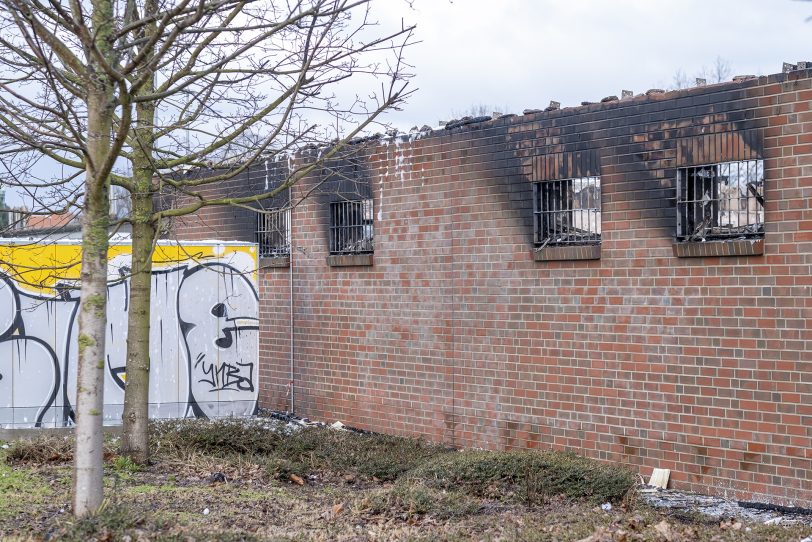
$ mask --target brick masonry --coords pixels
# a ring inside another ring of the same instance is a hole
[[[812,110],[812,71],[797,71],[761,78],[500,119],[414,137],[356,146],[361,179],[372,189],[375,218],[374,262],[369,266],[336,267],[327,264],[328,200],[323,194],[309,197],[293,209],[293,247],[289,266],[261,269],[261,404],[288,410],[294,397],[297,414],[388,433],[419,435],[456,446],[568,449],[598,459],[626,464],[648,476],[653,467],[671,468],[674,487],[784,504],[812,505]],[[676,168],[738,158],[745,152],[765,159],[766,236],[757,250],[710,256],[674,249]],[[545,156],[590,153],[596,158],[602,182],[602,245],[596,259],[538,261],[532,246],[531,181],[536,180]],[[204,210],[173,224],[179,238],[253,239],[251,211],[223,207]],[[260,190],[265,174],[261,164],[223,188],[230,194]],[[293,283],[295,350],[292,390],[290,371],[290,279]],[[324,176],[321,171],[294,187],[293,202]]]

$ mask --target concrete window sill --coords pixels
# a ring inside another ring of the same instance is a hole
[[[286,255],[282,256],[264,257],[260,257],[259,264],[260,268],[288,268],[290,265],[290,256]]]
[[[764,254],[764,239],[736,239],[734,240],[706,241],[707,242],[676,242],[672,244],[673,253],[675,257],[681,258],[702,257],[748,256],[755,256]]]
[[[333,267],[373,266],[373,254],[369,254],[357,254],[331,255],[327,256],[327,265]]]
[[[534,261],[555,261],[578,260],[595,260],[600,259],[600,245],[586,245],[582,246],[578,246],[546,247],[540,250],[534,250]]]

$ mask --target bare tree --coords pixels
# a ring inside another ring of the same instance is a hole
[[[691,85],[689,82],[688,77],[683,69],[679,68],[675,73],[672,78],[672,84],[671,88],[676,89],[676,90],[690,87]]]
[[[710,83],[720,83],[728,80],[733,71],[729,61],[721,56],[717,56],[712,66],[703,66],[695,75],[695,79],[704,79]],[[673,76],[671,88],[676,90],[693,87],[695,83],[688,76],[684,70],[680,67]]]
[[[406,75],[401,55],[410,38],[412,28],[399,27],[389,32],[378,31],[370,20],[370,0],[310,0],[291,3],[267,1],[226,4],[183,28],[176,36],[154,22],[137,28],[127,38],[127,56],[146,59],[131,75],[146,81],[134,98],[135,121],[123,155],[132,165],[130,177],[114,175],[114,184],[125,187],[132,195],[132,272],[129,309],[124,424],[121,451],[142,464],[148,460],[149,325],[152,251],[163,221],[192,213],[210,205],[250,205],[278,194],[318,167],[379,117],[381,113],[396,106],[405,98]],[[259,193],[211,197],[209,187],[239,175],[260,159],[269,160],[307,145],[323,145],[331,141],[319,158],[289,173],[284,181]],[[124,28],[136,28],[132,23],[168,11],[169,5],[148,0],[141,4],[128,2]],[[350,78],[383,85],[362,99],[355,96],[341,99],[342,84]],[[169,209],[155,208],[156,195],[172,192],[184,203]],[[197,173],[191,176],[178,173],[192,169]]]
[[[79,516],[94,512],[102,502],[102,414],[107,285],[106,280],[108,242],[110,173],[129,130],[130,118],[130,91],[122,92],[126,83],[115,68],[118,63],[114,6],[112,0],[92,0],[66,3],[17,0],[1,0],[0,5],[0,135],[3,139],[0,151],[13,162],[18,155],[46,157],[54,163],[66,165],[81,177],[76,196],[62,202],[67,207],[81,200],[83,238],[79,324],[78,388],[75,409],[77,422],[73,498],[74,513]]]
[[[705,79],[711,83],[720,83],[729,80],[732,73],[732,68],[729,61],[721,56],[717,56],[712,66],[708,67],[704,66],[697,76]]]
[[[64,169],[57,179],[38,181],[31,195],[50,211],[68,212],[81,204],[83,233],[79,343],[76,456],[73,506],[77,517],[93,513],[102,503],[102,415],[108,234],[110,229],[110,182],[130,192],[132,211],[123,221],[133,224],[131,301],[128,342],[124,451],[145,462],[149,361],[149,299],[152,250],[163,220],[194,212],[207,205],[249,205],[284,190],[318,166],[318,160],[291,172],[285,182],[264,194],[207,198],[203,188],[241,174],[252,162],[309,144],[333,140],[320,159],[329,158],[406,95],[401,53],[412,29],[402,27],[388,33],[378,33],[368,18],[369,0],[48,0],[0,0],[0,150],[8,184],[29,189],[27,174],[40,159]],[[379,90],[363,97],[347,95],[341,84],[350,78],[385,79]],[[170,209],[156,209],[155,196],[169,189],[193,201]],[[122,159],[132,164],[128,175],[114,169]],[[180,173],[190,167],[206,173],[186,177]],[[50,194],[46,203],[36,191]]]
[[[451,114],[451,118],[460,119],[466,117],[476,117],[500,115],[504,115],[508,110],[506,105],[499,106],[481,103],[480,103],[478,104],[473,104],[463,110],[452,110]]]

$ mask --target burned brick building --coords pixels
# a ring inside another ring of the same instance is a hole
[[[377,431],[422,436],[456,446],[568,449],[598,459],[628,464],[646,475],[655,467],[672,469],[671,486],[784,504],[812,502],[812,69],[801,70],[666,93],[659,91],[575,107],[448,124],[444,129],[359,143],[348,150],[343,162],[320,168],[258,217],[245,209],[209,208],[175,223],[175,235],[186,239],[223,238],[259,242],[262,255],[260,277],[260,405]],[[261,191],[285,163],[253,165],[246,174],[218,188],[231,193]]]

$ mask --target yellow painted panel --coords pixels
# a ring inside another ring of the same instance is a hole
[[[45,295],[54,295],[58,284],[76,284],[80,277],[81,267],[81,243],[15,243],[0,244],[0,271],[14,279],[18,286],[30,292]],[[252,261],[253,265],[248,268],[242,265],[245,271],[251,273],[251,279],[256,282],[257,252],[253,245],[225,244],[208,243],[204,244],[186,243],[161,243],[156,248],[153,255],[154,270],[167,269],[185,263],[213,261],[227,262],[237,257],[243,262]],[[111,263],[112,278],[117,276],[116,259],[132,254],[130,243],[115,243],[110,245],[108,252],[108,259]]]

